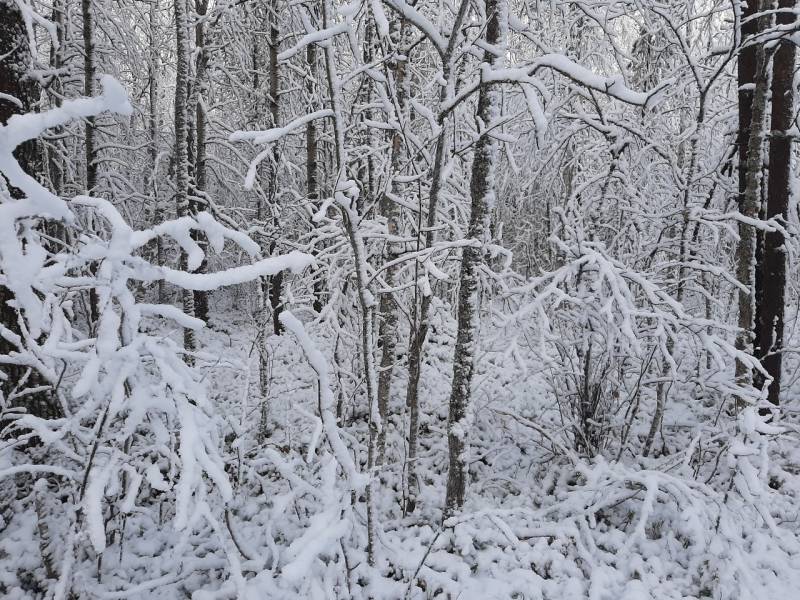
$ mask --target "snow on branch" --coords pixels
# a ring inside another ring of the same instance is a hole
[[[53,450],[49,461],[79,464],[75,471],[57,465],[6,465],[15,443],[0,451],[0,478],[21,472],[57,474],[74,481],[76,497],[82,497],[82,518],[73,525],[84,528],[96,552],[105,550],[107,490],[119,486],[122,472],[131,475],[132,488],[118,498],[126,514],[132,511],[140,483],[145,476],[153,489],[173,493],[176,529],[195,526],[209,495],[216,492],[224,503],[232,500],[232,489],[219,454],[219,430],[205,388],[183,356],[183,348],[161,332],[151,335],[141,321],[148,316],[168,319],[185,328],[200,329],[205,323],[171,305],[139,303],[131,282],[164,280],[190,290],[211,290],[288,270],[296,273],[314,262],[312,256],[297,251],[212,273],[189,273],[150,263],[140,249],[155,238],[169,236],[189,255],[188,268],[198,267],[206,253],[192,237],[193,231],[203,231],[211,248],[220,253],[229,239],[252,257],[259,256],[259,246],[246,235],[219,224],[208,212],[167,221],[148,229],[134,230],[111,201],[82,195],[67,202],[49,192],[21,168],[13,154],[16,146],[72,119],[94,116],[106,110],[128,115],[132,110],[123,87],[110,77],[102,77],[103,95],[65,102],[61,107],[43,113],[14,116],[0,130],[0,170],[25,196],[14,200],[4,187],[0,199],[0,271],[3,285],[11,291],[21,334],[2,328],[0,333],[14,348],[8,357],[39,372],[48,385],[42,388],[61,401],[64,416],[49,419],[19,412],[10,431],[23,441],[35,437]],[[80,244],[63,244],[58,252],[45,248],[38,219],[74,223]],[[90,338],[75,325],[74,299],[88,290],[94,291],[98,315]],[[72,209],[84,210],[100,228],[82,229]],[[165,480],[157,464],[169,463],[170,481]],[[56,364],[61,373],[71,372],[64,380],[55,376]],[[80,440],[73,450],[68,448],[67,439]],[[78,403],[70,414],[66,398]],[[205,519],[213,525],[216,519],[207,514]]]
[[[482,72],[483,81],[503,82],[536,85],[534,74],[542,68],[548,68],[562,74],[576,83],[585,87],[602,93],[626,103],[651,109],[661,98],[661,93],[672,82],[664,81],[649,92],[637,92],[627,87],[621,75],[607,76],[601,75],[573,61],[564,55],[556,53],[551,53],[539,57],[530,64],[522,67],[499,69],[490,69],[485,67]]]
[[[261,131],[235,131],[229,137],[229,141],[233,142],[242,141],[251,141],[257,144],[262,145],[273,143],[310,122],[322,118],[334,117],[333,111],[329,109],[324,109],[301,116],[284,126]],[[249,190],[253,187],[255,180],[257,167],[270,153],[271,149],[265,149],[251,161],[245,180],[244,188]]]
[[[313,31],[304,35],[296,45],[278,54],[278,61],[284,61],[295,55],[307,46],[313,44],[322,45],[334,37],[348,32],[350,24],[346,21],[325,29],[317,31]]]
[[[362,488],[366,483],[364,475],[359,473],[347,448],[340,437],[335,415],[333,411],[335,402],[329,379],[327,362],[324,356],[316,346],[299,320],[289,311],[284,310],[279,317],[281,323],[296,337],[310,365],[317,375],[319,389],[320,409],[324,432],[329,441],[337,461],[345,473],[352,489],[357,490]]]
[[[5,125],[0,125],[0,171],[11,185],[21,190],[24,195],[22,199],[0,198],[0,267],[6,278],[6,285],[12,292],[31,322],[31,333],[35,338],[40,332],[42,302],[34,291],[34,279],[44,264],[45,254],[32,247],[25,248],[16,231],[17,220],[38,217],[51,218],[71,222],[74,216],[65,202],[48,190],[22,168],[12,153],[20,144],[36,138],[48,129],[65,124],[73,119],[94,116],[106,111],[126,115],[131,114],[132,109],[124,89],[113,77],[105,75],[100,78],[104,93],[94,98],[83,98],[66,101],[59,107],[40,113],[32,113],[11,116]]]
[[[13,214],[8,208],[0,217],[19,218],[26,216],[50,216],[55,218],[70,219],[69,212],[61,200],[48,191],[22,169],[12,154],[15,148],[26,141],[34,139],[49,129],[63,125],[74,119],[96,116],[103,112],[110,112],[129,116],[133,110],[123,86],[109,75],[104,75],[100,77],[103,93],[95,98],[82,98],[66,101],[59,107],[40,113],[31,113],[12,116],[5,125],[0,126],[0,169],[12,185],[22,190],[27,196],[28,202],[24,204],[14,203],[17,207]]]
[[[257,144],[267,144],[277,141],[294,130],[314,120],[333,116],[333,111],[329,109],[323,109],[299,117],[285,126],[273,128],[261,131],[241,131],[233,132],[229,137],[230,142],[243,141],[252,141]]]
[[[424,35],[428,38],[436,50],[440,55],[444,55],[446,49],[448,45],[444,38],[440,34],[434,25],[415,8],[404,1],[406,0],[384,0],[384,3],[408,21]]]
[[[221,287],[239,284],[254,280],[260,277],[273,275],[285,270],[297,273],[314,263],[314,259],[311,255],[297,251],[292,251],[287,254],[263,259],[252,264],[232,268],[214,273],[193,273],[162,267],[159,270],[164,280],[168,282],[188,290],[199,291],[211,291]]]

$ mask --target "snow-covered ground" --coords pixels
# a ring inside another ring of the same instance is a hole
[[[468,501],[462,515],[441,523],[447,467],[446,421],[454,324],[444,309],[435,310],[421,382],[422,400],[419,463],[421,490],[414,513],[405,513],[406,422],[404,369],[397,369],[387,435],[387,459],[377,472],[378,539],[375,566],[367,565],[364,488],[351,492],[336,473],[336,464],[320,425],[316,377],[292,333],[270,339],[269,436],[258,443],[261,404],[254,336],[257,327],[245,308],[217,298],[211,327],[200,334],[203,358],[198,364],[215,411],[222,417],[225,469],[234,489],[232,501],[224,508],[219,497],[208,498],[215,516],[178,533],[172,523],[174,473],[148,472],[135,508],[126,516],[108,514],[107,547],[99,557],[83,544],[74,569],[76,597],[85,598],[242,598],[395,598],[655,600],[701,598],[758,600],[792,598],[800,586],[800,559],[797,522],[800,481],[795,472],[800,456],[790,436],[772,434],[753,413],[741,424],[747,435],[678,422],[679,408],[666,417],[662,454],[652,459],[580,459],[561,445],[565,439],[547,369],[521,370],[498,351],[479,356]],[[5,599],[46,597],[44,556],[59,566],[67,543],[69,518],[45,518],[70,509],[41,494],[50,505],[21,508],[3,516],[3,533],[0,537],[0,589]],[[366,467],[367,418],[357,396],[345,399],[340,433],[360,471]],[[309,335],[330,362],[334,344],[324,326],[308,324]]]

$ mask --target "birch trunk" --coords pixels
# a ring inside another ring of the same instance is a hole
[[[175,161],[176,207],[178,216],[186,216],[190,215],[189,198],[189,178],[187,136],[188,119],[187,110],[188,70],[189,51],[188,44],[188,32],[186,16],[186,0],[175,0],[174,4],[176,35],[176,73],[174,115],[175,129]],[[190,316],[194,316],[194,297],[192,291],[182,290],[183,311]],[[183,334],[185,352],[192,352],[195,348],[195,339],[193,330],[184,327]],[[187,255],[181,251],[180,268],[185,270],[187,266]],[[193,361],[188,354],[185,358],[190,365]]]
[[[397,118],[397,128],[392,132],[388,192],[381,197],[380,209],[387,222],[387,230],[390,238],[398,236],[400,232],[400,210],[394,198],[401,193],[400,185],[396,181],[404,148],[404,133],[401,129],[407,121],[408,87],[408,28],[405,19],[400,19],[396,29],[396,53],[391,64],[394,86],[394,90],[388,90],[396,99],[395,110]],[[381,352],[378,386],[378,406],[383,426],[378,439],[377,460],[378,464],[384,463],[386,440],[386,421],[391,392],[392,377],[396,358],[398,319],[398,308],[392,291],[381,295],[379,310],[381,318],[379,333]],[[402,248],[390,239],[386,244],[385,257],[386,262],[392,262],[402,252]],[[394,285],[397,266],[386,268],[383,277],[387,288],[391,289]]]
[[[95,88],[94,40],[93,29],[94,29],[91,0],[81,0],[83,48],[84,54],[84,96],[89,97],[94,96]],[[93,195],[97,183],[97,155],[95,145],[95,117],[86,117],[84,129],[85,135],[85,182],[86,194]],[[90,330],[97,321],[99,316],[98,298],[96,292],[93,288],[89,290]]]
[[[739,211],[745,217],[755,219],[759,217],[762,179],[764,135],[769,79],[769,57],[763,45],[757,45],[754,76],[755,84],[751,106],[751,120],[748,135],[745,188],[740,200]],[[739,331],[736,340],[736,348],[749,353],[753,352],[755,259],[757,241],[755,228],[740,221],[738,226],[739,240],[736,254],[737,270],[737,280],[746,288],[738,292],[739,315],[738,320]],[[736,378],[741,385],[752,383],[752,372],[742,361],[736,361]],[[770,16],[764,16],[759,19],[758,30],[763,30],[770,25]],[[766,9],[765,3],[761,2],[759,8]]]
[[[468,473],[471,389],[474,367],[474,354],[478,305],[478,269],[484,259],[482,247],[466,247],[463,251],[461,264],[457,314],[458,323],[448,421],[449,469],[444,513],[446,518],[459,511],[464,504]],[[483,82],[480,87],[477,112],[477,118],[481,130],[475,148],[470,185],[471,205],[468,238],[484,243],[488,241],[490,212],[494,202],[495,171],[499,144],[490,131],[491,124],[498,118],[500,110],[500,84]],[[495,53],[502,56],[507,18],[506,0],[486,0],[486,23],[484,63],[491,68],[498,60]]]

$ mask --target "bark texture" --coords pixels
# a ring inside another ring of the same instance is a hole
[[[387,222],[387,229],[390,239],[385,245],[385,259],[388,264],[396,259],[403,249],[401,245],[391,239],[399,235],[401,216],[395,197],[402,194],[401,186],[394,177],[399,174],[401,161],[404,150],[404,134],[402,127],[407,121],[408,87],[407,25],[404,19],[400,19],[396,26],[395,41],[397,50],[390,66],[394,85],[394,89],[390,91],[396,100],[394,108],[397,118],[397,124],[391,135],[390,180],[387,193],[381,197],[380,209]],[[379,333],[381,352],[378,386],[378,405],[383,426],[378,440],[378,464],[383,463],[386,443],[386,422],[391,392],[392,377],[397,356],[398,308],[392,292],[381,294],[379,310],[381,319]],[[383,277],[387,288],[391,289],[394,285],[397,267],[391,266],[384,270]]]
[[[759,218],[762,174],[765,120],[767,109],[767,96],[769,84],[769,58],[763,45],[757,45],[755,53],[754,87],[751,104],[751,116],[748,134],[747,157],[745,165],[745,187],[740,197],[739,212],[746,217]],[[757,236],[754,227],[739,221],[739,241],[736,254],[737,270],[737,279],[745,289],[740,290],[738,294],[739,315],[738,320],[739,331],[736,341],[736,348],[751,353],[753,349],[753,340],[755,301],[754,295]],[[752,381],[752,373],[744,363],[737,361],[736,368],[736,376],[739,383],[747,383]],[[758,21],[757,30],[764,30],[769,24],[770,16],[763,16]],[[758,8],[767,9],[763,1]]]
[[[176,74],[174,116],[175,126],[175,161],[176,207],[178,216],[186,216],[190,214],[189,199],[189,176],[187,138],[188,134],[188,125],[187,104],[189,56],[188,37],[185,0],[175,0],[174,5],[176,33]],[[189,315],[194,316],[194,296],[192,291],[182,290],[183,311]],[[194,331],[185,327],[183,333],[185,351],[192,352],[196,348]],[[187,255],[181,251],[180,269],[187,270]],[[187,354],[187,363],[192,361]]]
[[[763,249],[758,267],[759,276],[756,281],[756,324],[754,353],[772,380],[768,392],[768,400],[775,405],[779,405],[781,384],[787,259],[784,234],[780,231],[770,231],[763,234]],[[765,218],[778,220],[785,224],[788,218],[791,190],[790,190],[792,139],[787,133],[793,124],[795,94],[793,80],[796,52],[794,42],[784,39],[778,46],[773,58],[771,93],[771,118],[768,162],[767,197]],[[778,6],[777,25],[787,27],[794,23],[794,15],[789,11],[795,8],[795,0],[779,0]],[[764,376],[757,372],[754,382],[758,388],[764,384]]]
[[[420,487],[416,465],[418,449],[419,421],[419,383],[425,342],[427,337],[429,315],[432,295],[424,295],[420,301],[415,301],[413,308],[411,335],[408,352],[408,380],[406,392],[406,404],[409,414],[407,485],[408,494],[404,510],[409,513],[415,510]],[[436,143],[436,148],[432,171],[425,226],[424,244],[426,248],[430,248],[435,240],[436,215],[439,208],[439,200],[443,183],[443,171],[447,158],[447,131],[443,114],[438,117],[439,132]],[[442,81],[439,97],[440,104],[445,104],[452,85],[453,54],[469,4],[469,0],[462,0],[443,58]],[[421,227],[418,227],[418,251],[420,246]],[[420,224],[423,216],[420,209]]]
[[[208,50],[206,46],[206,26],[204,21],[208,8],[208,0],[195,0],[195,10],[197,18],[195,25],[195,75],[192,87],[192,104],[191,109],[195,112],[194,134],[194,158],[192,166],[194,171],[193,185],[190,202],[190,214],[195,214],[207,208],[206,192],[207,188],[206,163],[206,132],[207,124],[204,101],[207,94],[207,80]],[[208,292],[202,291],[193,291],[195,317],[208,321]],[[204,234],[193,230],[192,237],[205,251],[207,244]],[[207,272],[207,260],[204,258],[197,272]]]
[[[28,35],[22,15],[15,0],[0,0],[0,95],[0,124],[5,124],[14,114],[23,114],[35,110],[39,91],[35,81],[27,76],[32,59]],[[54,396],[46,389],[36,393],[16,396],[25,390],[48,385],[37,372],[26,366],[0,363],[0,369],[5,377],[0,377],[0,407],[22,407],[35,416],[46,418],[54,418],[61,415],[61,410]],[[38,180],[43,180],[44,163],[40,144],[35,139],[24,143],[18,147],[14,154],[23,170]],[[22,333],[18,320],[18,310],[9,304],[14,298],[13,293],[0,282],[0,324],[19,337]],[[0,357],[17,352],[17,347],[4,336],[0,336]],[[21,191],[12,186],[8,186],[12,198],[22,198]],[[18,104],[9,98],[17,99]]]
[[[279,4],[278,0],[270,0],[270,18],[269,69],[270,74],[269,85],[269,107],[271,120],[270,127],[278,127],[280,123],[280,106],[279,102],[280,84],[280,74],[278,60],[278,54],[280,39],[278,24],[278,18]],[[275,235],[269,246],[270,255],[274,255],[277,250],[277,236],[280,229],[280,210],[277,204],[278,165],[280,158],[280,148],[279,144],[273,144],[273,154],[269,174],[269,189],[268,193],[272,210],[272,218]],[[279,320],[283,304],[282,297],[284,275],[282,271],[269,277],[269,300],[272,310],[273,330],[276,335],[280,335],[283,331],[283,327]]]
[[[458,323],[451,394],[449,402],[448,429],[449,465],[444,517],[450,516],[460,510],[464,503],[468,472],[471,389],[474,367],[474,354],[478,305],[478,270],[483,259],[484,248],[471,246],[463,249],[460,276],[457,315]],[[477,114],[480,136],[476,143],[470,184],[471,206],[468,238],[482,242],[487,242],[491,207],[494,203],[495,165],[498,143],[489,129],[499,113],[500,91],[498,83],[483,82],[480,87]],[[486,24],[484,63],[491,67],[495,64],[497,54],[501,55],[507,14],[504,0],[486,0]]]

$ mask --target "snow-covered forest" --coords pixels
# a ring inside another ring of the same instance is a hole
[[[796,44],[800,43],[800,7],[787,0],[0,0],[0,597],[10,599],[262,599],[791,600],[800,594],[800,301],[798,229]]]

